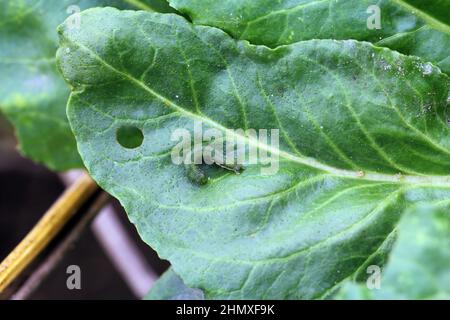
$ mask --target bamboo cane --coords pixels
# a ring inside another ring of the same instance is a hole
[[[51,241],[62,229],[78,210],[95,192],[98,188],[95,182],[85,173],[70,187],[69,187],[18,245],[6,258],[0,265],[0,296],[34,260]]]

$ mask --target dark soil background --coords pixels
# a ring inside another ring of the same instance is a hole
[[[4,259],[8,254],[22,239],[64,190],[64,186],[58,175],[22,157],[16,150],[16,143],[10,127],[0,114],[0,260]],[[86,228],[82,235],[59,264],[32,295],[29,299],[135,299],[141,297],[135,297],[100,246],[90,228]],[[160,274],[168,267],[168,263],[159,259],[155,252],[140,240],[134,227],[128,221],[125,213],[118,203],[114,203],[116,214],[129,233],[136,245],[143,254],[155,272]],[[79,265],[82,271],[82,290],[68,290],[66,286],[67,275],[66,267],[73,264]]]

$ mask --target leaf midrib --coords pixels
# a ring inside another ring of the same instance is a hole
[[[145,91],[161,101],[165,105],[186,116],[208,124],[234,137],[239,141],[248,143],[250,145],[257,146],[262,149],[290,161],[308,166],[328,173],[337,176],[360,180],[390,182],[401,184],[414,184],[450,187],[450,176],[430,175],[417,176],[413,175],[387,174],[366,171],[362,177],[360,171],[353,171],[341,169],[324,164],[313,158],[296,156],[284,151],[274,148],[251,137],[245,137],[205,116],[201,116],[186,110],[164,96],[158,93],[141,81],[128,74],[117,69],[108,63],[92,50],[81,43],[75,43],[64,36],[62,43],[70,43],[80,48],[93,57],[105,67],[137,85]]]

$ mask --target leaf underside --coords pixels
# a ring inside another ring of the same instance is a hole
[[[73,88],[68,107],[69,120],[74,131],[83,160],[94,179],[107,191],[119,199],[145,241],[172,263],[174,269],[189,286],[202,289],[207,298],[318,298],[327,296],[345,279],[358,277],[366,264],[376,258],[383,259],[395,233],[395,228],[402,212],[414,204],[445,202],[450,198],[450,140],[446,109],[449,79],[435,67],[418,59],[356,41],[311,40],[273,49],[234,40],[218,29],[192,25],[179,16],[115,10],[108,8],[87,10],[82,15],[81,30],[70,30],[65,23],[59,29],[61,43],[56,57],[64,76]],[[194,120],[203,121],[204,129],[213,128],[227,132],[237,128],[280,128],[280,148],[271,152],[280,156],[280,167],[277,175],[261,175],[261,165],[248,165],[240,176],[218,168],[218,177],[201,186],[189,180],[185,167],[172,164],[170,152],[176,143],[170,139],[173,129],[184,128],[192,131]],[[144,140],[140,148],[125,149],[116,141],[116,133],[122,126],[134,126],[143,131]]]
[[[449,16],[450,0],[432,1],[410,0],[383,0],[379,1],[365,0],[284,0],[279,1],[267,0],[234,0],[228,1],[206,0],[168,0],[172,6],[191,17],[194,23],[217,27],[227,31],[236,38],[247,40],[254,44],[261,44],[273,47],[292,43],[303,40],[320,39],[335,39],[339,40],[352,39],[371,42],[378,46],[387,47],[408,55],[416,55],[436,64],[445,72],[450,73],[450,21]],[[380,9],[380,29],[369,29],[367,22],[374,13],[369,8],[376,4]]]

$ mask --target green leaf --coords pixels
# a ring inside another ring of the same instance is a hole
[[[450,41],[449,0],[434,1],[410,0],[383,0],[379,1],[365,0],[284,0],[279,1],[267,0],[236,0],[228,1],[206,0],[169,0],[172,6],[191,17],[194,23],[218,27],[228,32],[237,38],[247,40],[254,44],[262,44],[274,47],[303,40],[318,39],[352,39],[369,41],[379,46],[387,47],[408,55],[416,55],[436,64],[445,72],[450,73],[450,59],[449,55]],[[367,22],[374,12],[367,9],[374,4],[380,8],[381,29],[369,29]]]
[[[423,207],[413,210],[404,216],[398,227],[398,238],[382,276],[379,289],[370,290],[365,285],[353,283],[346,283],[336,297],[343,299],[450,299],[450,206],[448,200],[442,206],[428,207]]]
[[[413,204],[448,200],[450,196],[450,135],[446,112],[449,78],[432,65],[390,50],[354,41],[312,40],[273,49],[237,41],[218,29],[192,25],[180,16],[135,12],[122,12],[112,9],[94,9],[83,12],[80,32],[70,31],[65,23],[59,29],[61,39],[57,59],[65,78],[73,88],[68,107],[68,115],[85,165],[99,185],[120,200],[144,240],[172,263],[172,267],[188,286],[204,290],[206,298],[317,298],[328,295],[340,282],[359,273],[366,262],[377,256],[383,256],[402,212]],[[196,120],[203,122],[203,129],[214,128],[259,147],[259,152],[268,151],[273,158],[279,157],[279,171],[273,175],[261,173],[265,164],[247,165],[241,175],[215,165],[209,166],[211,180],[203,184],[194,181],[190,169],[172,162],[171,151],[178,142],[171,140],[172,133],[181,127],[193,132]],[[238,129],[280,129],[279,148],[271,143],[256,143],[255,138],[234,132]],[[123,147],[117,140],[118,129],[130,126],[140,129],[144,138],[141,145],[133,149]]]
[[[14,125],[19,142],[21,152],[28,157],[55,170],[65,170],[83,166],[76,148],[76,143],[67,120],[65,108],[70,91],[57,70],[55,62],[55,54],[58,42],[57,35],[55,31],[57,26],[69,16],[77,6],[82,10],[90,7],[109,5],[125,8],[140,8],[144,9],[149,6],[144,2],[135,0],[131,1],[69,0],[57,1],[39,0],[22,0],[18,1],[0,0],[0,109]]]
[[[203,300],[204,297],[202,291],[197,289],[192,289],[186,286],[183,282],[181,278],[171,269],[169,269],[161,276],[144,299],[149,300]]]
[[[412,0],[397,0],[398,4],[412,11],[416,14],[423,17],[425,19],[434,20],[434,24],[438,24],[442,23],[448,26],[450,25],[450,17],[448,13],[450,12],[450,1],[446,0],[434,0],[430,1]],[[443,25],[442,28],[446,28]]]

